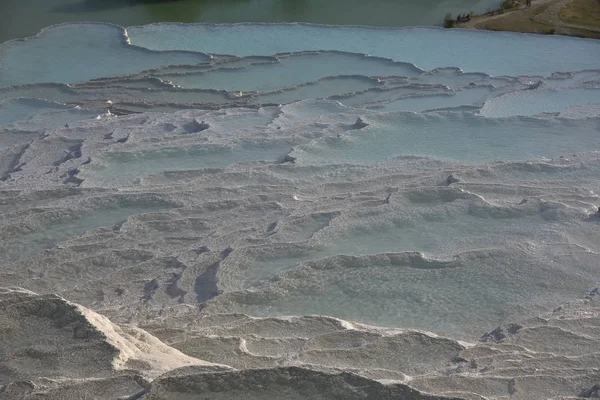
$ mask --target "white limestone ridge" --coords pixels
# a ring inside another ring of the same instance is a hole
[[[419,331],[371,327],[328,317],[254,318],[242,315],[202,316],[195,310],[173,310],[163,322],[151,321],[143,329],[111,323],[106,317],[53,295],[39,295],[17,288],[4,288],[1,292],[2,347],[0,347],[2,379],[10,382],[0,387],[3,398],[59,398],[67,393],[74,398],[88,394],[98,398],[186,399],[191,398],[267,399],[288,398],[334,399],[338,398],[385,399],[470,399],[477,398],[500,399],[512,396],[525,399],[569,397],[593,397],[598,394],[598,324],[600,320],[597,289],[583,299],[536,318],[503,326],[483,336],[475,343],[464,343]],[[214,362],[202,361],[189,355],[207,358]],[[160,337],[168,346],[148,332]]]

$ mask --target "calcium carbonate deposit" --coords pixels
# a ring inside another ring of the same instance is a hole
[[[576,38],[425,28],[390,29],[289,24],[185,25],[164,24],[125,28],[104,24],[79,23],[49,27],[34,37],[0,44],[0,295],[0,399],[407,399],[560,399],[600,397],[600,222],[600,42]]]

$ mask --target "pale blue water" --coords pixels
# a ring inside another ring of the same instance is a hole
[[[0,103],[0,125],[8,124],[20,120],[26,120],[43,111],[59,111],[72,108],[56,103],[23,99],[23,100],[4,101]]]
[[[116,224],[123,223],[129,216],[139,214],[165,212],[175,206],[166,202],[148,202],[144,205],[141,201],[139,204],[119,204],[105,205],[88,211],[76,216],[64,216],[55,222],[34,232],[6,240],[0,248],[0,255],[3,263],[14,260],[26,258],[46,249],[50,249],[60,243],[82,235],[92,229],[104,227],[111,227]]]
[[[216,89],[234,91],[267,91],[285,87],[289,87],[316,80],[320,78],[344,75],[385,76],[416,76],[423,73],[410,64],[396,63],[387,60],[353,54],[322,52],[324,53],[309,53],[280,57],[277,63],[266,63],[239,68],[228,69],[228,63],[214,71],[197,74],[173,75],[162,75],[160,79],[166,79],[185,88]]]
[[[39,36],[25,40],[18,40],[6,42],[0,46],[0,86],[4,86],[48,82],[75,83],[105,76],[124,74],[171,64],[192,64],[202,62],[208,59],[205,55],[178,52],[168,53],[159,53],[127,45],[122,29],[113,25],[87,23],[56,26],[47,29]]]
[[[270,250],[262,254],[243,254],[246,274],[243,284],[249,286],[274,277],[278,274],[301,263],[339,255],[351,255],[355,256],[407,252],[421,252],[450,262],[453,248],[473,249],[497,246],[499,242],[508,245],[529,240],[554,242],[561,239],[552,233],[563,222],[544,219],[535,208],[509,214],[504,218],[489,218],[490,211],[481,203],[478,210],[470,201],[455,200],[452,204],[443,203],[425,208],[400,207],[389,213],[369,215],[370,223],[364,223],[365,215],[350,213],[334,222],[310,227],[312,235],[303,238],[300,234],[297,238],[307,240],[305,249],[290,257],[291,249]],[[472,213],[458,209],[473,207]]]
[[[271,162],[284,157],[291,147],[288,143],[275,143],[263,144],[255,143],[253,144],[230,147],[212,146],[196,146],[183,148],[165,148],[158,150],[125,153],[113,152],[98,159],[98,164],[94,163],[83,167],[81,177],[87,179],[91,185],[120,185],[134,182],[145,175],[163,171],[171,171],[208,168],[223,168],[235,163],[266,160]]]
[[[34,125],[50,128],[62,125],[67,123],[91,118],[97,115],[97,112],[51,102],[39,100],[25,99],[16,99],[14,100],[0,101],[0,126],[22,121],[21,125],[28,122]]]
[[[284,104],[296,101],[311,99],[318,99],[358,92],[360,92],[378,86],[377,82],[371,79],[360,77],[337,77],[323,79],[314,83],[306,84],[288,91],[284,91],[279,93],[260,95],[259,102],[264,103]]]
[[[583,105],[596,104],[600,104],[600,88],[592,89],[583,89],[548,90],[535,90],[508,94],[488,101],[481,110],[481,115],[488,117],[502,117],[514,115],[534,115],[546,112],[558,112],[574,104]]]
[[[576,71],[598,68],[600,57],[600,43],[594,40],[554,36],[528,35],[515,33],[433,28],[405,28],[399,29],[327,26],[301,24],[257,24],[211,25],[157,24],[140,27],[128,27],[128,34],[132,43],[155,50],[187,50],[221,54],[252,55],[271,55],[275,53],[310,50],[338,50],[388,58],[411,63],[426,70],[447,66],[459,67],[468,72],[481,72],[493,75],[545,75],[560,71]]]
[[[358,133],[339,138],[318,139],[307,145],[297,147],[292,154],[303,164],[376,164],[396,155],[403,154],[432,157],[470,163],[503,160],[522,160],[555,157],[572,152],[600,149],[600,139],[597,121],[580,122],[574,130],[572,122],[521,118],[509,118],[497,120],[488,120],[482,117],[466,115],[462,116],[422,116],[401,114],[375,117],[372,124]]]
[[[481,106],[487,100],[493,96],[493,90],[488,87],[478,87],[476,88],[464,88],[455,93],[443,95],[437,95],[421,97],[414,97],[404,98],[389,102],[384,104],[381,111],[411,111],[418,112],[422,111],[473,105],[474,106]]]

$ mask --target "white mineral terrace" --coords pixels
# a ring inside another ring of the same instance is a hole
[[[333,399],[566,399],[600,397],[600,255],[600,41],[561,37],[425,28],[394,29],[287,24],[192,25],[162,24],[126,28],[104,24],[79,23],[49,27],[35,37],[0,44],[0,293],[0,399]]]

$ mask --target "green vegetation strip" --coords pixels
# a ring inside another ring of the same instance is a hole
[[[563,22],[600,29],[600,0],[575,0],[560,11],[560,18]]]

